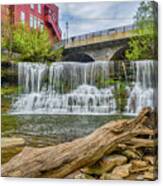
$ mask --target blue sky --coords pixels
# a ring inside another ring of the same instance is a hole
[[[115,27],[130,24],[134,23],[133,22],[133,16],[134,16],[139,5],[140,1],[132,1],[128,2],[103,2],[97,3],[99,2],[79,3],[56,3],[59,8],[59,23],[62,30],[62,35],[64,39],[66,37],[65,32],[66,34],[66,22],[70,23],[69,24],[69,36],[74,36],[83,34],[96,31]]]

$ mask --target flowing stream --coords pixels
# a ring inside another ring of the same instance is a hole
[[[115,86],[108,83],[114,76],[118,72],[115,72],[115,63],[112,61],[108,62],[104,61],[98,61],[89,63],[69,62],[56,62],[49,65],[46,64],[26,62],[18,64],[19,92],[18,96],[14,99],[11,111],[12,114],[75,114],[100,115],[115,114],[117,111],[116,98],[114,94]],[[143,107],[148,106],[152,107],[156,106],[155,100],[156,76],[155,64],[157,63],[153,61],[137,61],[135,62],[131,62],[131,70],[133,74],[132,82],[126,82],[126,90],[128,86],[128,93],[126,109],[126,113],[138,113]]]

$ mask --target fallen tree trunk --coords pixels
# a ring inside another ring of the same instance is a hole
[[[128,120],[123,120],[113,121],[104,125],[96,130],[91,134],[83,138],[77,139],[71,142],[61,144],[54,146],[42,148],[33,148],[25,147],[23,151],[14,157],[7,163],[3,165],[2,170],[2,176],[21,177],[49,177],[62,178],[79,169],[85,166],[91,165],[93,164],[105,155],[110,153],[118,147],[118,144],[125,144],[126,141],[137,146],[141,145],[142,139],[135,139],[136,136],[141,135],[147,135],[151,136],[155,134],[155,131],[150,127],[154,125],[150,123],[153,119],[153,113],[150,108],[144,108],[136,119]],[[153,143],[150,141],[143,141],[143,145],[147,143],[147,146],[153,146]]]

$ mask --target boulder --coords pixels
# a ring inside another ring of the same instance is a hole
[[[118,166],[123,164],[127,162],[127,158],[125,156],[116,154],[115,155],[105,156],[95,164],[92,166],[81,169],[82,172],[88,174],[92,174],[101,175],[106,172],[110,171],[116,166]]]
[[[117,177],[121,177],[121,179],[126,177],[129,176],[130,171],[132,164],[130,163],[126,164],[123,165],[119,166],[118,166],[113,169],[112,174],[113,175]]]
[[[130,173],[129,176],[125,177],[125,180],[144,180],[144,173],[142,172],[138,173]]]
[[[158,177],[155,176],[157,175],[151,172],[147,171],[145,172],[144,173],[144,179],[153,180],[154,180]]]
[[[158,168],[155,166],[148,166],[148,171],[153,173],[154,172],[158,171],[156,169]]]
[[[127,157],[122,155],[117,154],[113,154],[115,155],[105,156],[99,161],[99,163],[103,169],[107,170],[105,171],[110,171],[113,167],[121,165],[127,162]]]
[[[136,180],[144,180],[144,175],[141,174],[136,176]]]
[[[147,166],[145,167],[133,167],[135,168],[132,167],[130,171],[132,173],[136,173],[148,170],[150,168]]]
[[[96,179],[94,177],[83,173],[80,173],[78,174],[73,178],[78,179]]]
[[[76,171],[74,171],[74,172],[70,174],[63,178],[68,179],[73,179],[80,174],[82,173],[78,170]]]
[[[119,180],[123,178],[117,175],[115,175],[111,173],[103,173],[101,177],[100,178],[100,179],[105,180]]]
[[[143,160],[148,162],[152,165],[154,165],[156,162],[156,157],[154,156],[147,155],[149,156],[145,156],[144,155]]]
[[[136,173],[148,170],[149,169],[148,162],[141,160],[131,160],[131,164],[132,164],[130,171],[132,173]]]
[[[146,167],[148,164],[148,162],[141,160],[131,160],[132,166],[133,167],[140,167],[138,168],[142,167]]]
[[[133,159],[139,159],[140,157],[141,156],[137,153],[129,149],[125,150],[121,153],[126,156],[128,157],[126,158]]]

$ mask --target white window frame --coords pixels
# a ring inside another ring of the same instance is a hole
[[[20,19],[23,25],[24,23],[25,25],[25,13],[26,12],[22,11],[20,13]]]
[[[34,17],[31,13],[30,15],[30,28],[33,28],[34,26]]]
[[[34,16],[34,29],[38,28],[37,27],[37,18],[38,17]]]
[[[42,20],[40,26],[42,32],[44,29],[44,22]]]
[[[38,13],[42,14],[41,13],[41,4],[38,4]]]
[[[38,18],[37,22],[38,28],[40,28],[41,22],[39,18]]]
[[[30,4],[30,8],[33,9],[34,9],[34,4]]]

